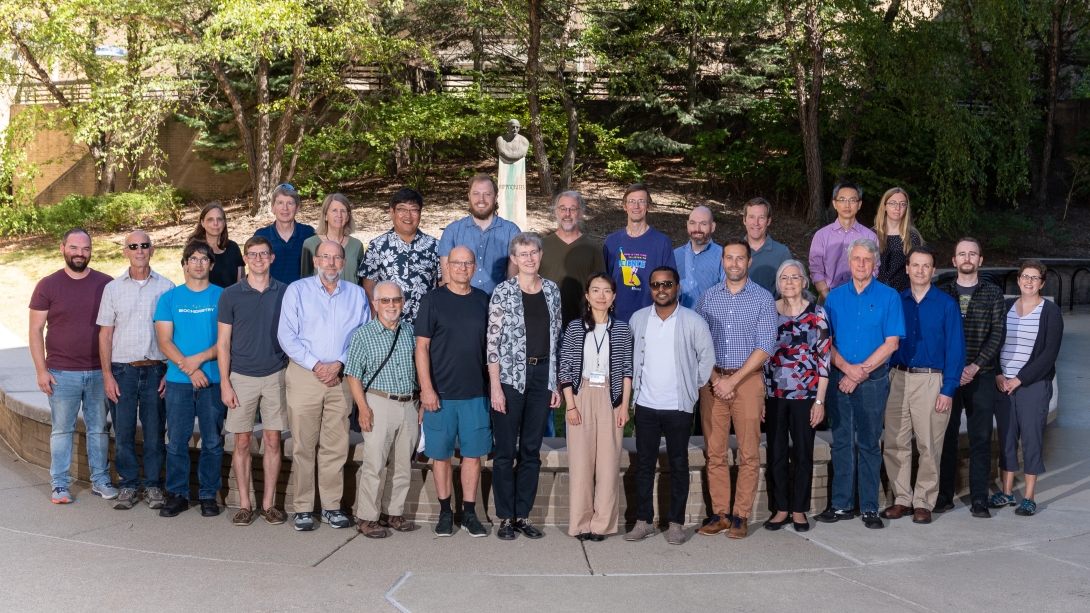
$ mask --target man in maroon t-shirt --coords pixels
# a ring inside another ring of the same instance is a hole
[[[92,247],[89,235],[81,229],[72,229],[65,233],[60,246],[66,267],[38,281],[30,302],[30,350],[36,371],[38,387],[49,397],[52,418],[51,449],[51,468],[52,502],[56,504],[71,503],[74,499],[69,490],[75,427],[81,406],[83,410],[93,493],[106,499],[117,498],[118,490],[111,484],[108,466],[108,441],[104,387],[99,355],[99,327],[96,320],[104,288],[113,278],[89,268]]]

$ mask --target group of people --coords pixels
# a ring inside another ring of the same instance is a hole
[[[1057,306],[1039,296],[1047,269],[1029,260],[1019,270],[1020,298],[1004,300],[1003,290],[980,276],[981,244],[971,237],[958,241],[953,258],[957,278],[937,288],[931,282],[938,262],[911,223],[907,193],[896,187],[882,196],[874,232],[856,221],[863,190],[844,183],[832,191],[837,220],[815,233],[807,267],[768,234],[772,205],[759,197],[743,206],[745,236],[714,243],[715,217],[705,206],[692,210],[687,223],[689,241],[677,248],[648,222],[652,193],[644,184],[631,185],[621,199],[628,223],[599,245],[582,231],[586,204],[579,192],[564,192],[553,201],[558,229],[544,238],[496,215],[496,182],[482,173],[469,181],[469,215],[450,224],[438,240],[419,230],[423,198],[405,187],[390,199],[391,228],[365,247],[355,238],[351,204],[341,193],[325,197],[317,230],[296,220],[301,200],[292,185],[278,185],[270,198],[275,221],[239,246],[228,238],[224,209],[214,202],[205,207],[180,260],[186,282],[177,286],[150,268],[154,247],[146,232],[132,231],[122,247],[130,266],[115,279],[90,268],[91,238],[77,228],[62,237],[63,269],[39,281],[30,303],[30,343],[40,389],[48,395],[52,414],[52,501],[72,502],[70,469],[77,414],[83,409],[93,493],[129,510],[141,499],[168,518],[190,508],[190,441],[199,430],[198,497],[203,516],[218,516],[224,432],[234,434],[233,466],[240,502],[233,524],[286,523],[286,512],[274,506],[284,430],[292,444],[292,524],[304,532],[323,522],[377,539],[418,528],[403,512],[420,437],[432,469],[441,511],[434,531],[441,537],[455,534],[452,457],[459,455],[462,530],[477,538],[489,535],[476,510],[482,460],[490,454],[498,539],[545,536],[529,519],[537,496],[541,441],[553,431],[553,410],[563,409],[569,461],[569,535],[596,542],[618,531],[618,489],[624,428],[631,417],[636,440],[636,524],[624,537],[632,542],[656,535],[654,493],[661,441],[665,439],[670,491],[665,540],[683,544],[689,485],[688,444],[694,431],[703,433],[711,507],[698,533],[745,538],[758,487],[762,422],[767,433],[769,529],[809,530],[815,430],[828,420],[833,436],[832,504],[814,519],[828,523],[860,516],[869,529],[908,515],[918,524],[952,507],[961,413],[969,419],[971,513],[1015,504],[1019,515],[1033,515],[1035,477],[1043,472],[1042,437],[1063,325]],[[353,523],[342,500],[350,429],[357,426],[364,441]],[[1002,488],[988,497],[993,414],[999,429]],[[248,486],[254,445],[263,445],[263,500],[252,500]],[[883,460],[896,500],[879,513],[879,475]],[[117,488],[112,484],[108,464],[107,411],[115,429]],[[1017,502],[1012,490],[1021,442],[1026,476],[1026,495]],[[737,476],[733,484],[727,460],[732,428],[738,444]],[[912,483],[912,436],[919,452],[919,468]],[[144,433],[137,456],[136,421]]]

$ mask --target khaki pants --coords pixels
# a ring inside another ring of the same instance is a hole
[[[293,445],[292,470],[293,484],[293,510],[297,513],[340,510],[344,483],[343,471],[349,452],[349,416],[352,404],[351,394],[346,380],[332,387],[325,386],[309,371],[294,362],[290,362],[286,374],[286,395],[288,406],[288,420]],[[322,508],[315,507],[315,463],[317,463],[317,487]]]
[[[356,513],[358,519],[366,521],[379,521],[381,496],[383,511],[389,516],[401,516],[409,489],[411,474],[411,462],[419,437],[419,401],[396,402],[368,392],[366,401],[373,414],[373,424],[371,432],[363,432],[364,443],[362,464],[360,469]],[[390,463],[392,472],[389,479],[391,486],[387,496],[383,496],[383,486],[382,471]]]
[[[764,406],[765,386],[762,374],[759,370],[742,381],[736,388],[734,398],[727,402],[714,396],[710,383],[700,389],[700,417],[705,440],[706,470],[713,513],[722,516],[730,515],[731,483],[727,459],[731,426],[733,421],[738,448],[738,473],[733,515],[744,519],[750,516],[757,489],[760,470],[760,418]]]
[[[941,389],[943,377],[941,373],[928,373],[912,374],[896,369],[890,369],[890,390],[884,418],[883,453],[886,471],[895,496],[895,504],[930,510],[934,508],[938,493],[938,465],[941,457],[946,428],[949,420],[949,411],[940,414],[934,409]],[[919,459],[915,489],[911,485],[912,433],[915,433]]]
[[[619,513],[618,488],[623,430],[616,425],[617,411],[627,410],[626,406],[613,409],[610,403],[610,391],[608,387],[591,387],[587,380],[583,379],[576,401],[582,423],[576,427],[569,423],[565,425],[569,465],[569,535],[574,536],[590,532],[603,535],[616,533]]]

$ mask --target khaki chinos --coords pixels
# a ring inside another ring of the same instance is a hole
[[[750,517],[757,490],[760,471],[760,423],[765,397],[765,384],[762,371],[758,369],[749,375],[736,386],[734,399],[725,401],[715,396],[710,383],[700,388],[700,417],[705,438],[706,470],[713,513],[725,517],[731,514],[730,500],[732,491],[730,469],[727,461],[731,427],[733,421],[738,448],[738,471],[733,516],[744,518]],[[717,372],[726,377],[724,371],[717,368]]]
[[[328,387],[321,383],[312,372],[291,361],[286,372],[286,395],[288,406],[288,419],[292,443],[293,508],[295,513],[305,513],[340,510],[344,484],[344,467],[349,453],[349,416],[352,405],[351,393],[347,381],[342,377],[337,385]],[[317,464],[317,488],[322,508],[315,507],[315,464]]]
[[[569,536],[587,533],[606,535],[616,533],[619,513],[618,487],[623,435],[624,428],[616,427],[617,412],[628,407],[614,408],[610,400],[609,386],[593,387],[583,378],[576,401],[582,423],[576,426],[567,423],[565,427],[569,464]]]
[[[363,456],[359,477],[356,511],[357,519],[365,521],[379,521],[381,511],[390,516],[402,516],[411,481],[411,463],[419,438],[419,399],[398,401],[386,398],[369,390],[365,400],[373,412],[373,424],[370,432],[363,432]],[[389,464],[392,472],[386,480],[382,479],[382,471]],[[383,495],[384,481],[390,481],[390,490]]]
[[[926,373],[911,373],[895,368],[890,369],[890,390],[884,418],[883,455],[887,474],[895,496],[894,504],[930,510],[934,508],[938,493],[938,468],[950,411],[940,413],[935,410],[936,402],[942,388],[943,376],[941,371]],[[919,460],[915,488],[911,483],[912,461],[912,437],[915,431]]]

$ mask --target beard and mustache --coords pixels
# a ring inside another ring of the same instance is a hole
[[[86,270],[90,262],[90,257],[78,256],[80,255],[73,256],[65,255],[64,258],[69,269],[76,273],[81,273]]]

